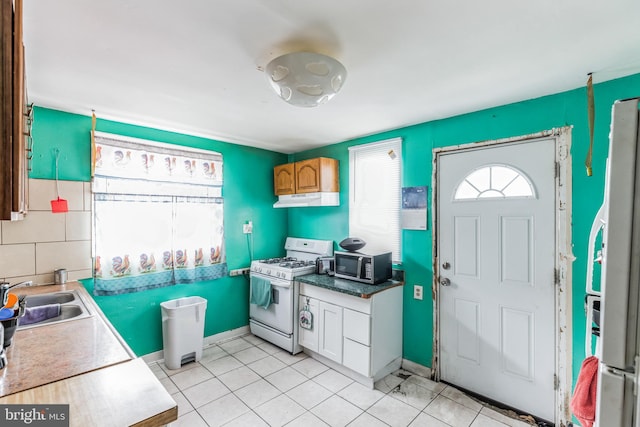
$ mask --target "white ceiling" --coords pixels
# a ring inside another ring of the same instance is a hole
[[[97,1],[75,0],[24,0],[24,33],[29,101],[41,106],[89,115],[93,109],[98,117],[165,129],[288,153],[296,152],[387,130],[585,86],[588,72],[593,72],[595,83],[640,72],[640,2],[636,0],[464,0],[170,0],[119,0]],[[313,50],[337,57],[349,72],[343,90],[327,104],[312,109],[290,106],[273,93],[261,69],[273,58],[293,50]]]

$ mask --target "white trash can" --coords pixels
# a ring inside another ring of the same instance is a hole
[[[198,296],[194,296],[161,302],[164,362],[168,369],[177,369],[187,363],[201,360],[203,345],[204,325],[207,300]]]

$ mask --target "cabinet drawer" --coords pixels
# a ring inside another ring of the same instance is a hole
[[[343,312],[343,336],[347,338],[367,346],[369,346],[371,341],[370,340],[371,335],[370,332],[370,316],[366,314],[345,308]]]
[[[370,370],[371,364],[371,348],[344,337],[343,348],[343,365],[346,367],[367,377],[371,376]]]

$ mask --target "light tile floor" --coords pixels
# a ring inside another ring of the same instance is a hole
[[[380,426],[443,427],[525,427],[531,425],[507,416],[449,386],[403,371],[399,371],[380,380],[373,391],[302,353],[294,356],[252,334],[206,348],[200,361],[188,364],[176,370],[170,370],[161,362],[152,362],[149,366],[178,404],[179,418],[171,427],[230,426],[298,426],[302,427],[325,426],[375,427]]]

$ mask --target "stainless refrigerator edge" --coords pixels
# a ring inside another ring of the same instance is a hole
[[[640,293],[640,153],[638,147],[639,121],[638,102],[640,98],[618,101],[613,105],[605,183],[604,202],[598,219],[602,222],[602,241],[599,330],[600,334],[595,352],[599,360],[596,418],[595,427],[640,427],[640,401],[638,395],[640,364],[640,329],[638,324]]]

